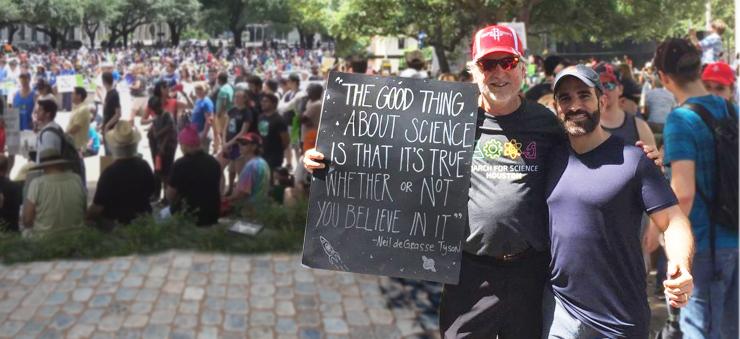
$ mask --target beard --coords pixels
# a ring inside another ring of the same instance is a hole
[[[590,133],[594,131],[600,122],[600,108],[597,108],[597,110],[593,112],[589,112],[585,110],[570,111],[565,113],[561,120],[566,131],[569,136],[582,136]],[[585,115],[585,119],[579,119],[581,115]]]

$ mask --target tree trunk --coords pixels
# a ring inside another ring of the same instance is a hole
[[[298,29],[297,28],[299,35],[300,48],[306,49],[306,46],[305,42],[306,36],[303,30],[299,28]]]
[[[185,26],[184,24],[177,25],[179,24],[175,22],[167,22],[170,31],[171,37],[171,41],[172,47],[176,47],[179,46],[181,33]]]
[[[429,44],[433,47],[434,47],[435,53],[437,57],[441,73],[446,73],[450,71],[449,63],[444,50],[442,47],[436,44],[432,43]]]
[[[89,39],[90,45],[90,49],[94,49],[95,47],[95,36],[99,26],[100,25],[96,24],[91,27],[87,25],[84,25],[85,31]]]
[[[315,35],[314,33],[307,33],[309,34],[305,34],[303,38],[304,44],[303,48],[312,49],[314,48],[315,38],[314,39]]]
[[[56,49],[58,45],[59,39],[59,34],[55,33],[57,32],[52,31],[49,35],[50,39],[50,46],[52,49]]]
[[[241,48],[243,47],[242,42],[242,33],[244,29],[242,28],[236,28],[232,27],[231,30],[233,34],[234,46],[237,48]]]
[[[109,50],[114,47],[118,39],[120,34],[117,29],[113,26],[109,26],[110,35],[109,36],[107,45],[107,49]]]
[[[18,26],[13,24],[11,24],[7,26],[8,30],[8,44],[12,45],[13,43],[15,33],[19,30]]]

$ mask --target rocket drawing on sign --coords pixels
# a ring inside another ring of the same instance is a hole
[[[422,256],[423,264],[423,269],[433,272],[436,272],[434,259],[430,258],[425,257],[427,256]]]
[[[328,241],[327,239],[320,235],[320,239],[322,247],[329,259],[329,263],[334,266],[337,270],[346,271],[350,271],[342,262],[339,254]]]

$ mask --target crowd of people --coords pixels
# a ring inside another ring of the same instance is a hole
[[[155,213],[159,218],[179,212],[194,213],[197,225],[214,225],[221,215],[257,209],[268,201],[292,202],[305,194],[306,172],[292,169],[304,147],[313,148],[320,113],[323,77],[328,71],[321,60],[332,55],[330,50],[274,49],[212,49],[192,47],[154,50],[121,49],[108,52],[84,50],[42,53],[12,51],[0,56],[0,105],[3,116],[11,112],[19,114],[18,132],[32,131],[36,136],[35,144],[26,152],[10,149],[0,159],[5,175],[2,203],[4,229],[42,236],[53,230],[94,225],[105,230],[128,224],[136,217]],[[99,178],[87,178],[84,157],[101,155]],[[61,92],[61,76],[80,74],[72,92]],[[28,157],[29,162],[13,180],[8,179],[18,156]],[[3,120],[0,137],[3,149],[13,131],[7,130]],[[67,126],[57,124],[57,112],[70,111]],[[89,181],[97,182],[88,205],[87,195]],[[144,137],[150,153],[143,155],[139,144]]]
[[[681,307],[681,329],[691,338],[737,337],[737,235],[709,215],[718,188],[712,185],[717,170],[713,134],[689,103],[705,108],[717,120],[736,115],[736,71],[720,60],[715,44],[695,39],[668,39],[659,46],[654,60],[637,71],[629,62],[574,61],[554,55],[527,59],[515,30],[497,25],[484,28],[473,37],[472,59],[464,72],[438,74],[438,80],[478,83],[481,121],[486,130],[502,130],[506,133],[481,133],[477,143],[518,141],[537,144],[538,154],[550,154],[531,160],[537,170],[506,176],[487,175],[509,159],[475,158],[471,179],[468,238],[464,241],[460,285],[445,285],[440,312],[440,327],[443,337],[463,336],[529,338],[648,337],[649,311],[646,299],[645,258],[655,252],[662,267],[658,282],[671,307]],[[233,212],[256,211],[267,202],[290,203],[308,192],[311,172],[324,168],[323,155],[314,149],[324,88],[323,83],[330,68],[369,74],[367,59],[357,57],[329,65],[323,59],[334,59],[330,50],[197,48],[135,49],[38,53],[13,52],[0,57],[0,83],[10,83],[1,94],[3,113],[19,112],[19,130],[36,132],[36,141],[19,181],[8,179],[17,154],[0,155],[0,214],[7,229],[38,237],[55,230],[93,225],[105,231],[128,224],[138,216],[156,213],[159,219],[178,212],[191,213],[199,226],[214,225],[220,216]],[[399,77],[430,78],[422,53],[411,52]],[[83,157],[104,153],[99,178],[88,178]],[[71,92],[59,93],[59,76],[83,74]],[[67,127],[55,121],[59,111],[72,111]],[[144,137],[150,153],[142,156],[140,145]],[[88,181],[98,182],[90,200]],[[714,34],[721,35],[725,28],[716,22]],[[382,67],[379,75],[397,75]],[[1,125],[3,148],[7,133]]]

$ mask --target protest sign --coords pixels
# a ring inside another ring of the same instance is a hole
[[[76,86],[77,82],[75,75],[60,75],[62,76],[57,76],[56,81],[57,91],[60,93],[70,93],[74,91],[74,87]]]
[[[8,108],[3,116],[4,124],[5,122],[6,147],[9,154],[13,155],[20,154],[21,139],[20,130],[20,119],[19,110],[16,108]]]
[[[472,84],[392,77],[381,77],[331,72],[323,102],[316,148],[327,158],[327,169],[315,172],[311,187],[302,264],[315,268],[410,278],[450,283],[458,283],[462,243],[466,227],[468,193],[477,115],[477,88]]]

